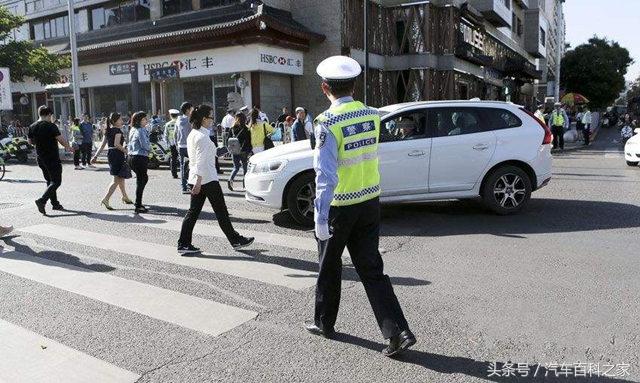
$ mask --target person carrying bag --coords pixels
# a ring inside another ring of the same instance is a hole
[[[251,112],[250,122],[249,127],[251,134],[251,144],[253,149],[253,153],[255,154],[274,147],[273,141],[268,137],[274,132],[274,128],[269,124],[260,120],[259,115],[260,111],[254,108]]]
[[[243,175],[246,176],[248,164],[248,158],[253,149],[251,142],[252,142],[252,137],[246,125],[246,117],[242,112],[238,112],[235,117],[235,121],[231,131],[232,136],[228,142],[228,149],[232,156],[234,167],[227,184],[229,190],[233,192],[233,182],[241,167],[243,170]]]

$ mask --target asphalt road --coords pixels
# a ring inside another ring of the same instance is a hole
[[[640,168],[627,167],[613,131],[602,131],[593,146],[556,155],[552,183],[535,194],[528,209],[518,216],[502,217],[489,214],[478,203],[453,201],[384,207],[381,245],[386,268],[419,344],[396,361],[380,355],[384,343],[354,269],[345,264],[337,339],[332,341],[306,334],[300,323],[313,315],[313,276],[317,266],[312,233],[295,226],[285,213],[276,214],[245,202],[239,193],[229,193],[227,201],[235,227],[240,233],[257,232],[261,241],[242,253],[234,252],[219,234],[209,206],[193,242],[208,253],[200,258],[185,259],[173,254],[180,221],[189,202],[166,170],[152,171],[145,199],[152,212],[138,218],[115,198],[111,203],[120,210],[109,214],[98,203],[110,179],[105,169],[78,171],[65,164],[60,200],[69,211],[40,216],[33,203],[44,188],[37,166],[9,164],[6,179],[0,182],[0,224],[14,224],[16,232],[0,242],[6,248],[0,259],[0,381],[50,381],[233,382],[441,382],[512,381],[530,371],[525,381],[568,381],[567,375],[582,375],[585,364],[600,368],[600,377],[581,377],[578,381],[640,381]],[[135,189],[132,179],[127,186],[132,197]]]

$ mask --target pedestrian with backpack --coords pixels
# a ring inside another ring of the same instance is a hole
[[[252,144],[252,136],[246,124],[246,117],[244,113],[238,112],[235,116],[234,124],[231,129],[231,136],[228,141],[228,149],[232,156],[234,168],[228,181],[228,189],[233,192],[233,183],[236,176],[242,166],[244,176],[246,176],[249,156],[253,149]]]

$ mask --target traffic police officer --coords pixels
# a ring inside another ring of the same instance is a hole
[[[378,112],[353,99],[355,80],[361,73],[360,65],[350,57],[334,56],[323,60],[317,68],[317,73],[323,80],[321,87],[323,92],[332,103],[330,108],[316,118],[315,134],[317,143],[314,153],[314,168],[316,172],[315,229],[319,251],[319,273],[317,281],[314,322],[305,322],[305,328],[313,334],[331,338],[335,333],[334,326],[338,312],[341,289],[342,254],[346,245],[350,253],[353,264],[361,279],[383,336],[389,340],[389,345],[382,351],[385,356],[392,356],[414,345],[417,340],[409,328],[388,276],[383,273],[383,261],[378,250],[380,215],[379,195],[378,142],[380,123]]]
[[[176,109],[170,109],[169,112],[171,120],[166,123],[164,129],[164,140],[169,147],[171,152],[170,165],[171,172],[174,179],[178,179],[178,171],[179,167],[178,152],[176,145],[175,135],[176,129],[177,118],[181,112]]]

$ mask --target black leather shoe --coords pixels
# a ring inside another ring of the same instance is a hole
[[[36,200],[35,203],[37,207],[39,212],[44,215],[46,215],[46,209],[45,211],[46,202],[44,202],[40,200]]]
[[[64,208],[61,204],[57,203],[59,204],[53,205],[52,210],[63,211],[64,209]]]
[[[304,328],[310,333],[314,335],[322,336],[328,339],[332,339],[333,338],[335,334],[335,330],[333,329],[324,330],[320,328],[312,322],[305,322],[304,324]]]
[[[405,330],[398,335],[393,337],[389,339],[389,344],[382,352],[385,356],[390,357],[398,354],[414,345],[417,341],[413,333],[409,330]]]

